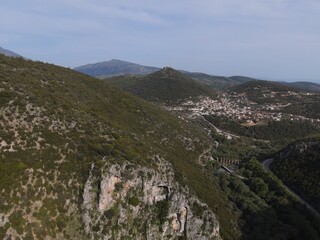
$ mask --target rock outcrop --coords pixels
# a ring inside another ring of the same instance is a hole
[[[203,203],[196,197],[191,195],[188,188],[184,187],[177,183],[171,165],[167,162],[155,155],[157,166],[157,170],[150,168],[143,167],[127,162],[121,164],[108,162],[100,171],[93,165],[88,179],[83,192],[83,214],[82,216],[86,232],[92,239],[119,239],[129,236],[135,239],[174,239],[179,236],[183,236],[189,239],[220,239],[219,230],[219,224],[213,212]]]

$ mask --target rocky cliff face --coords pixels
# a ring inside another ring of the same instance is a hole
[[[196,197],[191,195],[187,187],[182,186],[176,182],[172,167],[169,163],[157,156],[153,157],[157,164],[157,170],[140,166],[127,162],[121,164],[108,161],[100,171],[93,164],[83,192],[82,217],[85,227],[85,231],[91,239],[120,239],[124,238],[137,239],[175,239],[181,236],[190,239],[220,239],[219,230],[219,224],[213,212]]]

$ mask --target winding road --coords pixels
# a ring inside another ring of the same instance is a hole
[[[285,190],[292,194],[298,201],[304,205],[313,213],[319,217],[320,217],[320,213],[308,203],[292,190],[287,186],[284,184],[282,184]],[[268,158],[262,162],[263,167],[268,171],[272,171],[270,169],[270,165],[273,163],[274,159],[272,158]]]

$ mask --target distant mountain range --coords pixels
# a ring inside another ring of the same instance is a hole
[[[73,69],[77,71],[100,79],[105,78],[117,76],[128,75],[142,75],[142,76],[150,74],[160,70],[162,68],[147,66],[115,59],[111,59],[113,60],[84,65],[77,67]],[[253,81],[258,79],[242,76],[233,76],[229,77],[212,75],[204,73],[198,72],[192,72],[181,70],[179,70],[187,76],[195,80],[204,85],[210,86],[217,90],[225,90],[231,87],[239,85],[246,82]],[[310,92],[320,92],[320,84],[312,82],[306,82],[302,81],[296,82],[285,82],[281,81],[280,84],[291,87]],[[22,56],[14,52],[4,48],[0,47],[0,54],[11,57],[22,57]]]
[[[129,62],[113,59],[113,60],[80,66],[73,69],[93,77],[104,78],[125,75],[147,75],[155,72],[161,69],[160,68],[148,66],[144,66],[139,64]],[[229,88],[246,82],[253,81],[258,79],[242,76],[234,76],[230,77],[210,75],[205,73],[187,72],[189,71],[179,70],[183,73],[189,77],[205,85],[210,86],[215,89],[220,90],[225,90]],[[320,92],[320,85],[312,82],[279,82],[280,84],[300,89],[301,90],[315,92]]]
[[[283,84],[287,86],[292,87],[299,89],[300,89],[311,92],[320,92],[320,84],[312,83],[314,82],[308,82],[301,81],[297,82],[281,82],[281,84]]]
[[[22,56],[18,54],[9,50],[5,49],[1,47],[0,48],[0,54],[2,54],[6,56],[13,57],[20,57]]]
[[[156,71],[160,70],[160,68],[145,66],[120,60],[112,59],[112,60],[93,64],[89,64],[77,67],[73,70],[84,73],[90,76],[102,78],[103,77],[107,77],[123,75],[131,74],[136,75],[144,75],[152,73]]]

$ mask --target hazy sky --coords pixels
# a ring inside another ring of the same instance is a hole
[[[32,59],[73,67],[89,63],[109,60],[114,58],[159,67],[170,65],[174,68],[220,75],[242,75],[269,79],[320,80],[320,0],[314,0],[52,0],[0,0],[0,46]]]

